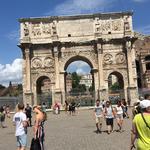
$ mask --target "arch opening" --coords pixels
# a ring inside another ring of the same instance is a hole
[[[49,78],[50,77],[44,76],[42,76],[38,78],[36,82],[36,86],[37,98],[37,103],[40,105],[42,105],[44,102],[49,108],[52,104],[52,99],[51,86],[51,82]]]
[[[92,63],[87,59],[85,57],[81,57],[77,56],[70,59],[69,59],[65,65],[64,69],[66,72],[64,79],[65,81],[65,91],[66,99],[70,104],[73,100],[76,103],[80,104],[82,106],[90,106],[94,105],[94,75],[92,71],[93,67]]]
[[[109,97],[110,101],[111,99],[112,104],[116,104],[119,99],[121,99],[125,98],[124,87],[124,82],[122,74],[121,74],[118,72],[112,72],[108,77],[108,81]]]

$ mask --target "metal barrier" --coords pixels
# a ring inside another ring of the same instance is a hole
[[[78,92],[76,93],[65,93],[66,99],[69,103],[73,101],[77,104],[79,104],[81,106],[94,106],[95,104],[95,92]]]
[[[16,106],[18,103],[23,101],[23,98],[21,97],[0,97],[0,107],[4,105],[8,105],[9,106],[11,111],[15,110]]]

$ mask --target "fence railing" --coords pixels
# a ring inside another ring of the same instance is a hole
[[[13,111],[16,107],[16,106],[19,102],[23,101],[23,98],[21,97],[0,97],[0,106],[7,105],[9,106],[11,111]]]

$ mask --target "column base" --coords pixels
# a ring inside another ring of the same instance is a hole
[[[104,101],[108,100],[108,94],[107,89],[103,88],[104,89],[100,89],[99,92],[99,97],[101,101],[104,100],[106,100]]]
[[[31,92],[26,92],[25,94],[24,92],[23,101],[26,105],[27,103],[32,106],[35,105],[33,98],[33,93]]]
[[[56,101],[57,102],[61,104],[63,103],[62,95],[62,91],[60,89],[56,89],[53,94],[53,105]]]
[[[136,101],[137,103],[138,97],[139,99],[138,91],[137,87],[128,87],[127,90],[127,99],[128,105],[133,106]]]

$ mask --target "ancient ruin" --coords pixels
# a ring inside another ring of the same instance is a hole
[[[95,98],[108,100],[108,79],[109,75],[115,75],[118,77],[123,89],[122,97],[126,98],[131,104],[136,101],[138,96],[137,85],[137,78],[135,56],[135,48],[134,44],[136,40],[133,30],[132,21],[133,12],[117,12],[115,13],[104,13],[84,15],[66,16],[57,16],[33,18],[25,18],[19,19],[21,36],[20,37],[20,43],[19,47],[21,48],[23,55],[23,79],[24,101],[33,105],[39,103],[38,96],[42,89],[42,85],[47,83],[52,99],[52,104],[56,100],[63,104],[65,100],[65,75],[66,69],[70,63],[76,60],[82,60],[86,62],[90,65],[92,74],[94,81]]]

